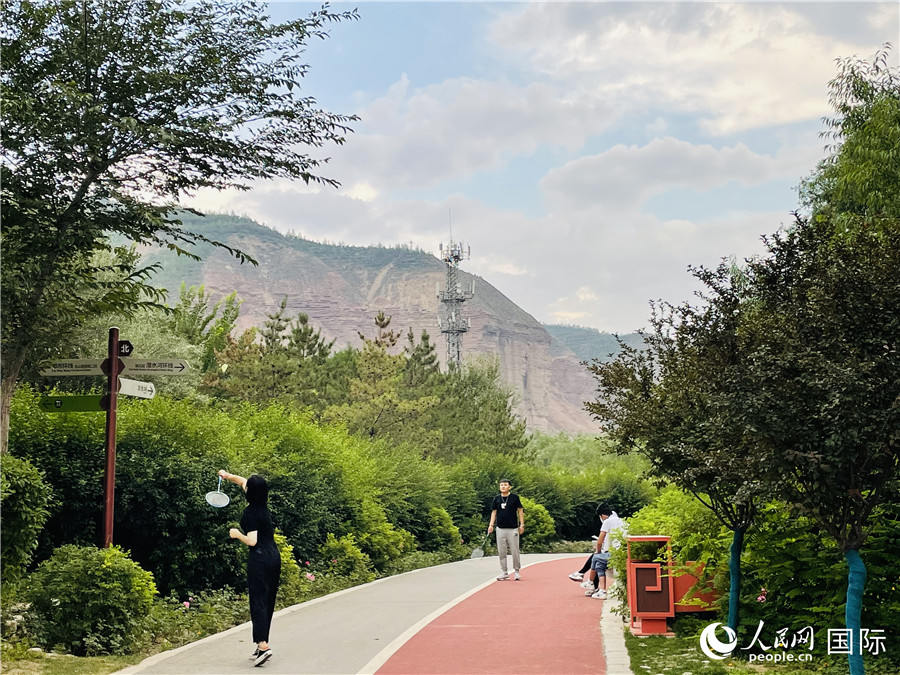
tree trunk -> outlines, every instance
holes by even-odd
[[[0,454],[4,454],[8,451],[9,419],[11,402],[17,386],[19,374],[23,365],[25,356],[24,352],[12,354],[3,364],[2,377],[0,384]]]
[[[17,383],[17,378],[8,376],[4,372],[4,377],[0,386],[0,454],[6,454],[8,449],[9,419],[11,402]]]
[[[729,574],[730,578],[729,604],[728,607],[728,626],[737,633],[739,617],[739,610],[741,583],[741,573],[740,560],[743,548],[745,528],[738,528],[733,530],[733,540],[730,549]]]
[[[851,549],[843,553],[848,564],[848,580],[845,613],[845,627],[849,629],[852,643],[852,649],[848,657],[850,675],[864,675],[864,665],[862,655],[862,647],[860,637],[862,601],[866,577],[866,568],[857,550]]]

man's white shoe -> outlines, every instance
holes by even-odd
[[[520,574],[519,572],[515,572],[514,575],[514,579],[515,581],[519,581],[521,579]]]
[[[505,573],[498,576],[497,579],[499,581],[507,580],[509,577],[509,575]]]
[[[597,599],[605,599],[607,596],[606,591],[602,589],[598,589],[595,593],[591,595],[592,598]]]
[[[584,595],[587,597],[592,597],[595,593],[597,589],[596,589],[592,586],[585,591]]]
[[[595,590],[595,588],[593,582],[589,580],[584,580],[580,585],[582,588],[586,589],[590,589]]]
[[[574,581],[582,581],[583,579],[583,574],[579,572],[574,572],[570,574],[569,573],[568,578]]]

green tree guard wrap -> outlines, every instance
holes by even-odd
[[[737,631],[739,616],[739,608],[741,584],[741,571],[740,562],[743,545],[745,529],[734,529],[733,538],[730,550],[729,570],[730,584],[728,611],[728,626],[733,630]]]
[[[862,647],[860,637],[862,601],[866,577],[866,568],[857,550],[851,549],[846,551],[844,555],[848,565],[848,579],[845,614],[845,626],[851,631],[852,649],[848,657],[850,675],[864,675],[865,670],[862,655]]]

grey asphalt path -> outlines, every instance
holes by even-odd
[[[311,675],[374,673],[399,647],[422,627],[461,600],[493,581],[500,570],[496,556],[441,565],[385,578],[281,610],[275,614],[270,636],[273,657],[261,670],[254,669],[248,657],[253,648],[250,622],[182,647],[158,654],[119,672],[123,674],[141,673],[190,675],[266,672],[270,674]],[[565,557],[584,559],[584,553],[574,554],[527,554],[523,556],[523,578],[529,565]]]

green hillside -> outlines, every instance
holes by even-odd
[[[590,361],[596,358],[604,362],[611,360],[611,355],[617,354],[620,349],[615,335],[592,328],[568,325],[553,325],[543,324],[544,327],[553,339],[554,355],[562,353],[562,347],[567,348],[574,352],[580,361]],[[640,335],[635,332],[618,336],[624,343],[633,347],[638,347],[642,345],[643,341]]]

